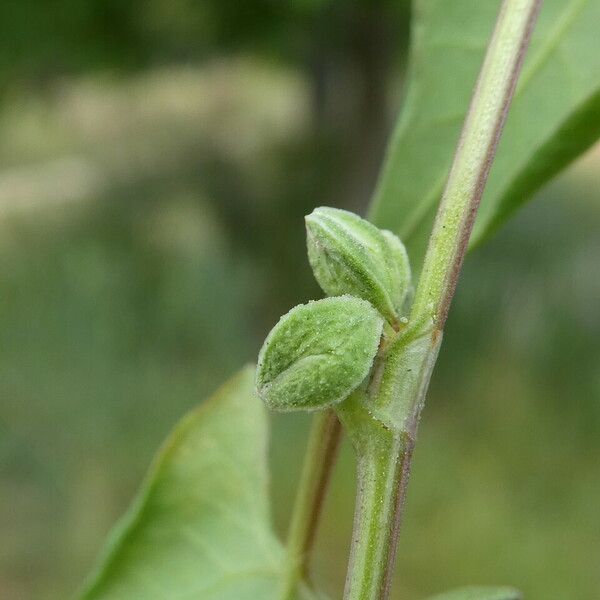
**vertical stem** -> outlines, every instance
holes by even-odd
[[[435,222],[406,332],[429,339],[423,349],[398,362],[400,366],[369,400],[371,410],[377,405],[378,415],[393,415],[384,434],[367,406],[356,404],[343,407],[344,421],[354,441],[358,456],[359,484],[350,562],[344,596],[344,600],[386,600],[389,595],[404,493],[410,469],[412,445],[429,379],[477,210],[508,110],[541,0],[504,0],[479,76]],[[405,383],[407,372],[419,372],[419,376],[410,386]],[[390,367],[399,356],[392,349],[387,359]]]
[[[341,427],[336,414],[330,410],[316,413],[313,418],[300,481],[293,509],[288,536],[286,568],[280,593],[279,600],[293,600],[296,596],[297,586],[306,575],[308,558],[314,539],[330,474],[339,446]]]
[[[382,429],[379,424],[371,421],[374,427],[379,429],[366,438],[358,462],[358,499],[353,532],[353,542],[345,588],[344,597],[356,600],[365,600],[386,597],[390,590],[396,551],[399,522],[408,475],[407,467],[412,451],[412,440]],[[366,543],[355,543],[363,539]]]
[[[542,0],[504,0],[478,79],[434,224],[415,297],[412,312],[412,319],[432,318],[436,329],[443,329],[464,257],[475,218],[518,78],[524,57]]]

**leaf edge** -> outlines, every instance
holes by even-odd
[[[169,432],[152,459],[143,479],[130,504],[123,514],[111,528],[107,535],[91,569],[80,588],[76,592],[74,597],[78,600],[88,600],[102,580],[110,571],[117,557],[117,550],[144,517],[144,509],[149,501],[161,472],[185,435],[203,415],[221,400],[222,396],[227,394],[230,389],[234,388],[247,377],[253,387],[255,367],[254,363],[247,363],[200,404],[186,413]]]

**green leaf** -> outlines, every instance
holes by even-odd
[[[330,406],[343,400],[358,387],[368,374],[378,349],[383,328],[383,319],[371,304],[363,300],[349,296],[339,296],[311,302],[296,307],[283,316],[267,337],[259,355],[256,380],[258,394],[270,408],[277,410],[316,409]]]
[[[409,76],[405,104],[391,142],[370,215],[376,225],[392,229],[408,245],[413,265],[419,263],[448,171],[476,77],[501,1],[461,0],[446,2],[439,0],[414,0]],[[475,244],[493,231],[549,179],[591,145],[600,135],[600,53],[597,46],[600,0],[545,0],[543,5],[481,206],[472,239]]]
[[[520,592],[514,589],[503,587],[467,587],[447,592],[428,598],[428,600],[521,600],[522,596]]]
[[[254,370],[250,365],[224,385],[214,396],[184,418],[169,437],[155,459],[139,495],[112,535],[99,565],[91,577],[82,596],[84,600],[196,600],[248,600],[277,598],[279,579],[285,555],[282,547],[272,532],[269,512],[267,462],[268,422],[264,407],[253,393]],[[303,590],[299,597],[308,600],[315,597]]]
[[[392,324],[399,323],[407,297],[411,290],[411,272],[407,253],[401,241],[391,232],[379,229],[367,221],[348,211],[326,207],[319,207],[306,217],[307,243],[309,261],[316,279],[325,293],[330,296],[348,294],[368,301]]]

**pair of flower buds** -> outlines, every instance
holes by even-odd
[[[268,335],[259,354],[256,381],[257,393],[270,408],[281,411],[322,409],[341,402],[360,386],[369,373],[379,348],[385,322],[393,329],[398,329],[412,289],[409,260],[403,243],[391,232],[379,229],[351,212],[321,206],[306,217],[308,257],[316,279],[328,298],[297,306],[281,318]]]

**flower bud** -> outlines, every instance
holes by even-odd
[[[402,243],[393,233],[379,229],[367,221],[350,212],[326,207],[321,207],[314,210],[306,219],[308,257],[316,279],[325,293],[331,296],[349,294],[368,301],[393,325],[399,322],[406,300],[411,290],[411,274],[407,253]]]
[[[383,318],[367,301],[348,296],[341,296],[324,299],[297,306],[283,316],[267,337],[259,354],[256,381],[257,393],[270,408],[283,411],[302,409],[319,409],[341,402],[358,387],[368,374],[378,350],[383,328]]]

